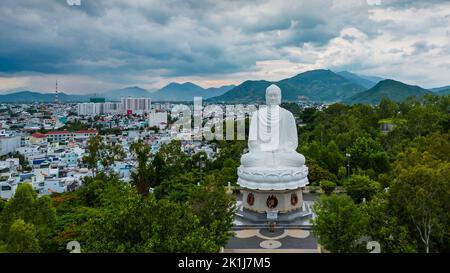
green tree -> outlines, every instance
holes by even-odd
[[[47,196],[45,196],[38,198],[36,193],[30,184],[24,183],[19,185],[13,198],[10,199],[1,213],[0,230],[0,239],[5,239],[12,223],[16,220],[22,219],[27,223],[33,224],[36,230],[39,241],[42,247],[49,243],[49,238],[51,235],[55,221],[55,210],[51,203],[51,199]]]
[[[97,174],[100,168],[104,172],[111,173],[111,167],[116,161],[120,161],[125,158],[126,154],[122,146],[117,144],[113,145],[108,145],[103,142],[101,135],[98,134],[88,140],[88,144],[86,150],[86,155],[82,159],[83,163],[85,163],[91,171],[94,178]]]
[[[236,141],[219,141],[219,148],[220,150],[215,161],[214,160],[213,167],[216,169],[220,169],[224,167],[224,163],[227,161],[232,160],[234,163],[234,165],[240,165],[240,159],[244,151],[247,147],[247,141],[238,140]],[[228,165],[231,166],[231,164]]]
[[[103,183],[104,189],[100,197],[102,205],[95,214],[83,227],[80,243],[87,252],[215,252],[219,249],[222,238],[214,229],[216,225],[209,227],[201,224],[201,220],[192,207],[185,202],[174,202],[168,199],[156,200],[152,194],[145,197],[137,193],[136,189],[128,184],[120,183],[113,186],[109,183]],[[215,221],[223,222],[216,218]]]
[[[164,178],[165,168],[165,162],[161,154],[157,153],[154,157],[151,163],[152,167],[153,173],[151,184],[152,187],[156,187],[160,185]]]
[[[364,198],[368,201],[378,192],[382,189],[379,183],[373,180],[366,176],[358,175],[353,175],[347,179],[344,183],[344,187],[348,195],[357,203],[362,202]]]
[[[169,179],[164,180],[160,185],[156,187],[154,193],[157,199],[168,199],[174,201],[181,202],[185,202],[188,200],[189,196],[195,189],[200,181],[200,177],[196,173],[192,172],[182,173],[175,176]]]
[[[102,137],[100,135],[96,135],[96,136],[89,139],[86,151],[86,155],[82,158],[83,163],[85,163],[91,171],[93,176],[95,177],[97,173],[100,160],[102,159],[102,157],[101,153],[104,148],[104,145],[102,141]]]
[[[105,172],[111,172],[111,167],[116,161],[120,161],[124,159],[126,156],[126,154],[124,150],[122,145],[116,144],[112,145],[103,145],[102,149],[100,153],[101,154],[101,158],[100,162]]]
[[[338,173],[338,179],[341,180],[345,179],[347,176],[347,168],[343,166],[341,166],[340,168],[339,166]]]
[[[230,196],[226,194],[225,187],[220,182],[216,180],[214,176],[207,176],[203,185],[192,192],[189,198],[189,202],[193,208],[195,213],[200,218],[200,224],[206,228],[211,238],[213,238],[216,246],[225,246],[232,234],[231,229],[233,224],[235,209],[235,200]],[[216,249],[217,252],[220,249]]]
[[[398,111],[398,107],[397,103],[394,102],[385,97],[383,97],[380,102],[379,105],[380,118],[382,119],[387,118],[392,118],[396,116]]]
[[[304,153],[309,159],[312,159],[318,163],[323,168],[336,175],[338,174],[339,167],[343,165],[344,160],[344,156],[334,141],[331,141],[325,146],[316,141],[311,142],[313,143],[306,144],[301,147],[300,152]]]
[[[323,180],[321,181],[320,182],[320,186],[322,190],[323,190],[325,194],[329,195],[334,191],[336,187],[336,183],[328,180]]]
[[[140,194],[144,195],[148,195],[151,184],[152,178],[154,174],[153,167],[151,163],[151,151],[150,146],[142,141],[138,141],[131,145],[131,150],[135,157],[137,161],[137,168],[132,172],[131,177],[133,182],[137,189]]]
[[[135,189],[130,184],[120,183],[106,183],[100,180],[94,181],[101,186],[102,191],[98,197],[101,205],[96,210],[93,217],[84,225],[81,231],[80,242],[86,252],[140,252],[143,242],[141,238],[142,234],[150,229],[145,224],[152,224],[143,222],[143,215],[151,213],[144,205],[140,196]]]
[[[433,132],[434,131],[440,131],[442,128],[442,121],[449,118],[446,116],[441,112],[440,112],[434,107],[426,107],[419,104],[411,109],[406,115],[407,119],[407,130],[410,135],[414,137],[419,136],[423,136]]]
[[[312,108],[306,108],[301,112],[299,116],[302,120],[303,122],[307,124],[313,122],[316,116],[317,116],[317,112],[316,108],[310,107]]]
[[[2,199],[0,199],[0,216],[3,209],[6,205],[6,201]]]
[[[179,173],[179,171],[184,169],[188,160],[188,156],[182,151],[181,141],[177,140],[173,140],[167,144],[163,144],[157,154],[160,156],[164,163],[163,168],[160,173],[161,175],[161,180],[164,180],[174,176]]]
[[[223,185],[227,185],[229,181],[230,183],[234,184],[237,182],[238,178],[237,173],[237,169],[240,165],[240,162],[237,162],[230,158],[229,158],[224,161],[221,169],[216,169],[209,172],[209,174],[214,176],[216,180],[220,182]]]
[[[367,220],[364,214],[358,206],[353,203],[352,199],[345,195],[340,195],[332,194],[328,197],[323,195],[318,202],[314,205],[313,209],[316,215],[316,218],[312,219],[312,226],[314,235],[318,237],[318,242],[328,251],[340,253],[346,253],[360,251],[360,247],[358,241],[365,234],[366,222]]]
[[[398,218],[394,213],[389,203],[388,197],[384,194],[380,193],[373,198],[370,202],[363,204],[363,210],[366,214],[368,219],[367,230],[367,234],[371,239],[380,243],[381,252],[386,253],[409,253],[417,251],[417,242],[411,235],[407,225],[401,224]]]
[[[39,241],[36,234],[36,230],[33,224],[29,223],[25,223],[25,221],[21,219],[17,219],[12,223],[8,233],[6,251],[13,253],[36,253],[40,251]]]
[[[390,167],[389,159],[386,153],[382,149],[381,145],[375,140],[371,138],[363,137],[359,137],[352,146],[348,148],[347,152],[351,154],[351,158],[352,166],[359,167],[364,170],[372,169],[378,173],[383,172],[387,172]]]
[[[99,172],[95,177],[85,177],[82,186],[76,191],[77,197],[80,201],[81,205],[89,207],[100,207],[103,205],[102,200],[102,196],[105,190],[109,187],[117,187],[124,183],[118,179],[116,174],[107,174],[103,172]]]
[[[399,172],[396,178],[392,183],[390,189],[390,203],[404,222],[409,224],[423,246],[423,250],[427,253],[431,251],[435,243],[444,240],[448,242],[448,228],[450,225],[450,206],[448,200],[450,200],[450,163],[438,163],[432,166],[417,165],[411,168],[402,169],[398,169]]]
[[[72,122],[68,122],[60,129],[62,130],[75,131],[86,130],[90,129],[88,125],[83,123],[79,120],[76,120]]]
[[[343,166],[344,162],[344,154],[340,151],[338,147],[334,141],[331,141],[327,144],[325,154],[321,156],[323,156],[323,161],[327,167],[327,169],[331,172],[336,175],[338,174],[339,167]]]
[[[337,181],[337,179],[336,175],[321,167],[314,161],[309,161],[311,162],[307,163],[308,169],[308,178],[311,183],[312,184],[316,184],[323,180]]]

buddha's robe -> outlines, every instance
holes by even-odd
[[[305,161],[304,156],[296,152],[298,144],[297,127],[292,113],[276,105],[269,105],[261,108],[257,111],[253,113],[249,130],[249,143],[248,141],[249,152],[245,154],[241,157],[241,164],[245,167],[280,168],[285,167],[300,167],[304,165]]]

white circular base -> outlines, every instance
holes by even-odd
[[[302,189],[300,188],[295,189],[291,190],[273,191],[266,191],[256,190],[244,188],[242,191],[243,197],[242,202],[243,208],[254,212],[261,213],[265,213],[268,211],[277,211],[280,213],[286,213],[290,212],[295,211],[302,208],[303,202]]]
[[[250,167],[246,167],[240,166],[238,169],[238,185],[245,188],[259,190],[279,190],[296,189],[305,186],[309,184],[307,176],[308,174],[308,167],[304,165],[297,168],[293,167],[283,168],[272,168]]]

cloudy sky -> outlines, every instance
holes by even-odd
[[[343,70],[395,79],[427,88],[450,85],[450,0],[291,0],[230,0],[226,1],[210,0],[81,0],[81,6],[68,5],[72,0],[2,0],[0,6],[0,92],[28,89],[40,91],[53,90],[56,78],[60,81],[61,89],[69,93],[89,93],[135,85],[152,90],[174,81],[180,82],[191,81],[205,87],[237,84],[248,79],[279,80],[311,69],[326,68],[338,71]]]

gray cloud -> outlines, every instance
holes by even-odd
[[[367,71],[381,71],[379,62],[368,63],[366,59],[355,58],[350,62],[340,62],[330,56],[339,56],[341,50],[325,56],[324,52],[331,52],[331,46],[340,45],[335,39],[342,39],[350,43],[363,42],[350,35],[342,36],[344,30],[354,28],[363,33],[367,43],[379,39],[387,32],[397,34],[385,42],[404,41],[408,35],[424,32],[428,35],[437,35],[424,31],[432,27],[448,23],[449,18],[437,16],[420,25],[406,25],[391,18],[373,19],[376,9],[407,10],[411,7],[425,10],[445,4],[445,1],[413,1],[409,0],[381,1],[380,5],[368,5],[365,0],[342,1],[324,0],[293,1],[245,0],[216,1],[210,0],[201,1],[113,0],[82,0],[82,7],[68,6],[64,0],[21,1],[3,0],[0,9],[0,72],[3,77],[14,77],[39,73],[45,75],[72,75],[94,80],[124,84],[134,83],[151,85],[162,81],[181,78],[210,79],[232,79],[241,80],[247,77],[265,77],[264,65],[273,68],[273,62],[280,60],[293,65],[290,74],[299,65],[306,67],[325,66],[330,68]],[[435,49],[447,55],[441,45],[430,42],[413,41],[409,46],[417,51],[407,52],[394,46],[388,47],[391,52],[398,50],[412,58]],[[421,37],[423,41],[436,37]],[[324,64],[320,58],[330,60]],[[396,65],[399,60],[391,60]],[[293,54],[297,50],[302,54]],[[376,56],[376,49],[371,55]]]

